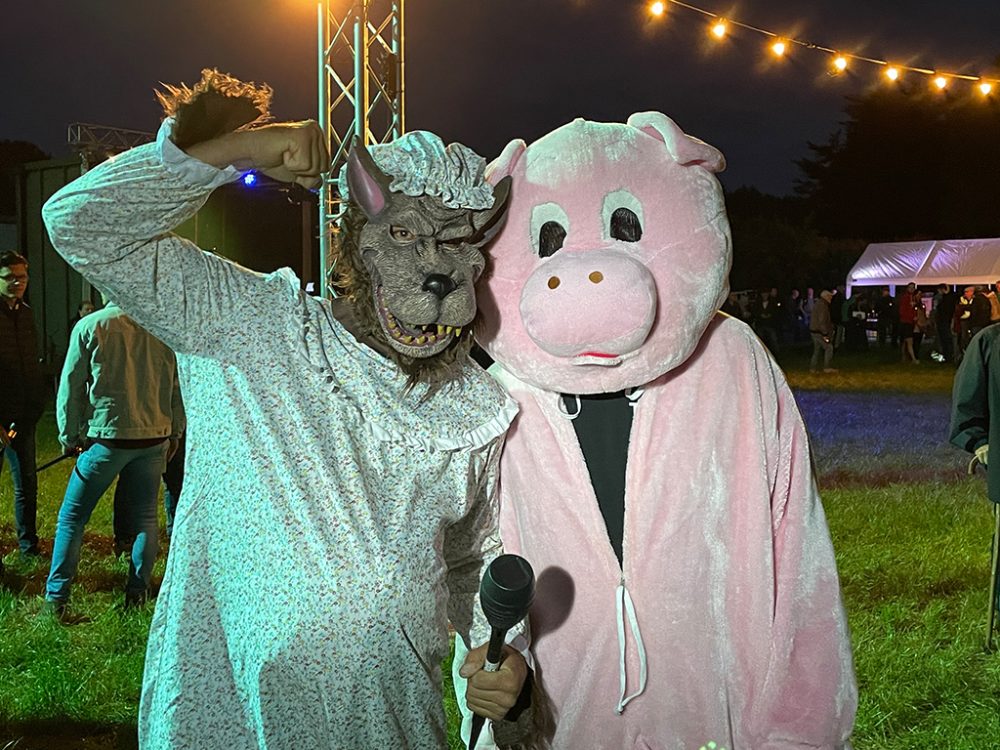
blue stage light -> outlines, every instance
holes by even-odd
[[[256,173],[251,171],[244,174],[242,180],[244,184],[248,187],[252,187],[256,184],[258,179]]]

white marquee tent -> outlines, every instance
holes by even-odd
[[[950,285],[991,284],[1000,279],[1000,238],[992,239],[936,240],[869,244],[858,261],[849,272],[846,282],[846,293],[849,298],[852,286],[894,286],[914,282],[920,285],[934,285],[945,283]]]

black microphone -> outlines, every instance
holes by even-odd
[[[480,586],[480,603],[487,620],[491,626],[491,634],[483,671],[492,672],[498,670],[507,631],[526,616],[534,597],[534,575],[530,564],[519,555],[505,554],[494,559],[485,572]],[[483,716],[473,714],[469,750],[475,747],[485,721]]]

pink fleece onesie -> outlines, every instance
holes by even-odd
[[[685,134],[662,113],[640,113],[623,125],[575,120],[529,146],[514,140],[492,166],[492,180],[513,175],[512,207],[479,293],[486,324],[479,338],[497,363],[493,371],[520,405],[501,458],[501,533],[506,551],[524,555],[534,567],[539,583],[530,616],[536,676],[547,695],[555,727],[550,743],[557,750],[722,750],[848,749],[857,701],[850,642],[830,537],[812,471],[806,430],[783,374],[746,324],[716,312],[727,293],[731,243],[721,189],[714,175],[725,164],[719,151]],[[626,466],[623,564],[613,552],[576,433],[559,395],[606,393],[628,391],[634,409]]]

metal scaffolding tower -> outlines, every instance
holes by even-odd
[[[404,108],[404,0],[318,0],[318,101],[319,123],[325,134],[333,166],[320,192],[320,295],[326,297],[328,290],[331,224],[339,217],[342,205],[337,194],[336,181],[354,137],[358,136],[365,145],[391,141],[405,133]]]

